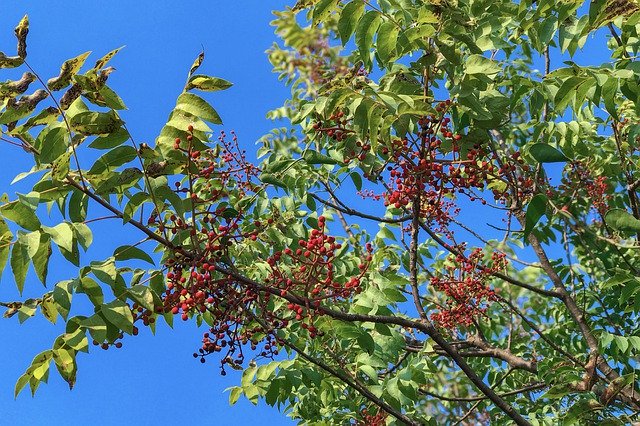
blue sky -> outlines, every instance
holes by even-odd
[[[233,88],[209,97],[226,124],[218,129],[236,130],[244,146],[251,152],[255,141],[274,125],[264,118],[269,109],[280,105],[290,92],[278,82],[264,53],[275,40],[271,26],[271,10],[285,5],[283,1],[202,2],[188,1],[133,2],[129,1],[91,2],[74,0],[62,2],[3,2],[3,12],[0,16],[0,51],[15,52],[14,27],[25,13],[29,14],[31,25],[28,41],[28,61],[45,80],[57,74],[62,61],[89,50],[93,51],[89,64],[115,47],[127,45],[110,64],[118,68],[108,82],[123,98],[129,109],[122,114],[138,142],[153,141],[174,105],[192,62],[203,45],[208,57],[199,72],[229,79],[235,84]],[[224,389],[239,382],[239,376],[231,371],[225,378],[219,375],[216,361],[202,365],[191,357],[202,335],[193,324],[178,324],[174,330],[162,325],[154,338],[148,330],[142,330],[139,336],[125,338],[124,348],[105,351],[91,347],[91,354],[80,354],[78,380],[72,392],[53,370],[48,385],[42,385],[34,399],[26,389],[14,402],[13,389],[15,381],[37,353],[50,347],[54,339],[63,329],[63,324],[52,325],[38,316],[20,325],[15,318],[0,320],[0,335],[4,339],[0,348],[0,424],[58,425],[113,424],[135,423],[141,425],[177,423],[195,424],[278,425],[292,423],[276,410],[264,405],[255,407],[242,398],[235,407],[230,407]],[[0,144],[0,192],[26,192],[29,182],[8,187],[15,175],[30,168],[29,157],[20,149]],[[114,222],[96,226],[94,247],[82,262],[109,257],[117,240],[127,241],[129,230]],[[49,288],[58,280],[72,277],[78,272],[63,261],[50,266]],[[11,274],[7,270],[0,282],[0,301],[19,300]],[[36,278],[29,276],[23,297],[36,297],[45,291]],[[11,79],[16,73],[2,72],[0,80]]]

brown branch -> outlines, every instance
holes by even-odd
[[[467,341],[474,346],[483,350],[486,354],[486,356],[490,356],[507,362],[511,367],[528,371],[534,374],[538,373],[536,362],[534,361],[528,361],[515,355],[510,351],[505,349],[494,347],[489,344],[478,336],[474,335],[469,337]]]
[[[409,251],[409,267],[411,291],[414,303],[415,306],[420,317],[424,320],[428,318],[421,301],[419,292],[418,281],[418,245],[421,204],[420,196],[419,193],[413,201],[412,212],[411,237]]]
[[[356,216],[362,218],[385,223],[399,223],[404,222],[412,218],[409,216],[405,216],[397,219],[380,217],[364,213],[350,208],[345,206],[336,198],[333,198],[341,205],[335,204],[325,200],[313,193],[307,193],[312,197],[326,206],[351,216]]]
[[[509,283],[547,297],[553,297],[560,298],[560,296],[557,292],[538,288],[520,281],[505,274],[498,272],[489,271],[481,265],[477,265],[478,269],[490,272],[493,276]],[[429,236],[441,246],[454,255],[465,257],[463,253],[450,245],[443,240],[422,221],[420,225],[429,235]]]
[[[472,402],[485,400],[488,398],[485,396],[467,397],[448,397],[430,392],[419,388],[419,392],[443,401],[452,402]],[[530,385],[511,391],[499,394],[502,397],[506,397],[526,392],[538,390],[543,389],[549,386],[549,385],[543,382],[537,382]]]
[[[511,311],[517,315],[544,341],[552,348],[569,359],[576,364],[582,367],[586,366],[585,364],[563,349],[557,345],[550,339],[546,337],[542,331],[508,300],[504,298],[499,296],[499,300],[504,303],[507,304]]]

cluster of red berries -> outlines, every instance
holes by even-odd
[[[204,362],[206,356],[215,353],[227,351],[221,361],[222,374],[225,374],[225,364],[237,368],[245,359],[242,347],[247,344],[251,345],[252,350],[256,350],[259,343],[263,343],[263,349],[259,356],[272,357],[278,354],[272,330],[288,325],[264,307],[268,301],[268,295],[261,296],[257,291],[238,281],[231,276],[218,273],[215,266],[216,260],[201,259],[196,262],[190,259],[174,260],[171,264],[171,269],[167,276],[167,288],[163,297],[164,304],[163,312],[181,316],[184,321],[195,315],[199,316],[211,327],[203,336],[202,345],[194,356]],[[267,328],[256,322],[255,312],[258,308],[261,312],[261,320],[271,328]]]
[[[215,147],[197,151],[194,147],[194,127],[188,126],[186,140],[176,139],[174,149],[185,154],[188,178],[185,182],[175,182],[175,192],[191,202],[191,210],[186,216],[170,211],[165,212],[159,221],[156,217],[151,223],[156,225],[161,233],[168,231],[183,243],[183,247],[191,252],[190,257],[178,251],[164,263],[168,270],[166,289],[162,296],[163,306],[155,313],[143,310],[136,316],[146,325],[152,323],[157,313],[179,315],[184,322],[195,315],[211,327],[203,336],[202,345],[194,356],[204,362],[207,355],[222,352],[221,369],[225,375],[225,365],[237,368],[244,360],[243,345],[250,344],[254,351],[261,341],[263,348],[259,355],[271,357],[277,355],[277,348],[271,330],[255,324],[254,311],[261,298],[258,293],[232,277],[218,272],[216,266],[225,266],[224,260],[230,257],[229,251],[233,245],[245,240],[256,240],[259,234],[274,222],[272,218],[265,221],[252,221],[245,217],[243,209],[237,208],[238,202],[258,189],[255,179],[260,170],[246,160],[246,153],[239,148],[237,137],[233,132],[231,140],[222,132]],[[271,326],[283,326],[266,309],[261,318]]]
[[[343,141],[348,133],[352,133],[354,131],[347,129],[347,121],[344,117],[344,112],[340,111],[336,111],[326,120],[322,122],[320,120],[313,123],[312,127],[317,134],[325,135],[330,138],[337,141]]]
[[[312,127],[318,135],[325,135],[331,139],[339,143],[343,143],[342,150],[345,152],[343,160],[344,164],[348,164],[353,160],[364,161],[366,157],[371,151],[371,144],[357,140],[354,142],[352,137],[349,142],[345,141],[348,135],[355,133],[350,127],[350,123],[343,111],[335,111],[328,119],[323,121],[319,120],[313,123]]]
[[[573,161],[567,165],[568,171],[563,177],[558,188],[559,194],[555,194],[553,190],[548,191],[552,196],[559,198],[568,206],[583,197],[588,200],[588,208],[592,208],[603,218],[609,208],[609,203],[612,197],[606,176],[599,176],[595,177],[586,164],[580,161]]]
[[[176,191],[188,193],[191,199],[199,203],[209,205],[229,195],[224,190],[237,185],[237,198],[241,198],[245,193],[257,189],[253,179],[258,175],[260,170],[255,166],[246,160],[246,151],[239,149],[237,135],[232,131],[232,141],[228,141],[224,130],[218,138],[218,144],[214,147],[201,151],[193,148],[193,126],[189,126],[186,141],[176,138],[174,145],[175,150],[183,152],[188,158],[188,167],[195,166],[198,171],[193,175],[189,169],[190,177],[194,179],[189,188],[181,188],[181,182],[176,182]]]
[[[363,418],[359,420],[354,423],[358,426],[382,426],[386,425],[386,420],[389,415],[385,412],[379,409],[376,413],[371,412],[367,409],[363,409],[361,414]]]
[[[184,153],[189,177],[184,182],[176,182],[174,191],[182,198],[190,200],[191,210],[183,215],[172,211],[164,212],[153,221],[161,232],[169,232],[181,245],[165,263],[167,270],[165,291],[162,296],[163,305],[156,313],[134,306],[135,318],[147,325],[152,324],[158,314],[178,315],[185,321],[195,316],[209,325],[208,331],[203,334],[202,345],[193,356],[204,362],[208,355],[218,353],[222,354],[221,369],[225,375],[225,366],[238,369],[245,359],[244,346],[249,345],[258,357],[275,357],[278,353],[278,343],[275,333],[295,321],[313,337],[322,333],[312,323],[321,301],[347,298],[360,290],[360,282],[371,260],[372,246],[367,244],[367,252],[353,277],[346,279],[336,276],[336,253],[343,245],[326,233],[326,220],[322,215],[318,219],[318,227],[310,232],[309,237],[270,256],[267,261],[271,268],[269,292],[238,280],[227,272],[233,269],[228,263],[233,246],[244,240],[254,240],[272,224],[274,220],[252,221],[238,205],[239,201],[256,190],[255,178],[259,170],[247,162],[243,152],[238,149],[236,136],[229,144],[223,133],[216,147],[204,150],[194,150],[193,127],[189,126],[186,141],[176,140],[174,148]],[[274,310],[272,299],[275,294],[295,301]]]
[[[379,195],[370,190],[360,191],[361,196],[384,201],[385,206],[406,211],[419,202],[420,217],[439,226],[438,230],[447,233],[450,220],[460,212],[454,200],[457,195],[465,195],[470,200],[486,204],[488,200],[481,194],[486,190],[491,189],[495,201],[504,202],[511,196],[518,196],[522,201],[533,194],[533,180],[529,176],[530,167],[526,165],[518,152],[511,153],[506,160],[499,161],[498,153],[491,152],[489,144],[468,146],[462,135],[454,132],[451,127],[451,120],[446,114],[453,103],[449,99],[436,105],[436,113],[420,118],[418,122],[418,130],[413,137],[393,140],[390,146],[385,147],[379,152],[386,164],[387,178],[382,173],[379,179],[383,181],[386,191]]]
[[[226,375],[225,364],[234,369],[240,369],[245,359],[243,347],[248,344],[254,353],[258,350],[258,345],[262,343],[262,348],[259,353],[255,354],[255,358],[266,358],[273,359],[279,353],[275,335],[277,329],[287,327],[286,321],[279,321],[272,315],[266,313],[265,317],[273,327],[268,328],[254,322],[250,315],[245,315],[243,309],[235,306],[237,314],[228,314],[225,321],[216,321],[203,335],[202,346],[193,354],[194,358],[199,358],[203,364],[206,356],[226,350],[226,354],[221,360],[221,374]],[[246,297],[245,303],[256,301],[256,297]],[[246,309],[252,309],[247,304]]]
[[[322,314],[316,310],[322,301],[332,300],[347,299],[361,290],[361,280],[366,273],[372,258],[373,247],[369,242],[366,246],[367,255],[358,266],[358,274],[346,280],[339,273],[336,277],[335,253],[342,248],[342,244],[336,241],[335,237],[326,234],[326,220],[322,215],[318,219],[318,229],[313,229],[308,239],[298,241],[297,246],[289,247],[275,253],[266,260],[272,269],[269,279],[271,287],[279,289],[281,296],[292,295],[301,299],[303,303],[290,303],[286,306],[290,313],[287,317],[291,320],[303,321],[302,327],[308,329],[310,336],[315,337],[318,333],[317,329],[311,324],[303,320],[313,321],[313,317]]]
[[[446,297],[445,305],[440,312],[431,314],[430,319],[442,327],[452,329],[462,326],[470,326],[478,315],[484,314],[490,303],[497,300],[495,291],[488,287],[487,282],[490,276],[499,271],[503,271],[507,264],[506,255],[498,252],[493,252],[488,266],[482,265],[484,254],[481,249],[475,248],[468,257],[463,255],[453,256],[441,275],[432,277],[430,283],[437,290],[443,292]],[[458,247],[461,254],[464,247]]]
[[[98,341],[94,339],[91,343],[95,346],[100,346],[103,350],[107,350],[111,347],[122,348],[123,344],[121,340],[124,336],[125,335],[121,332],[120,332],[117,338],[113,341],[109,341],[107,340],[102,342],[98,342]],[[134,327],[134,334],[138,335],[137,334],[137,328]]]

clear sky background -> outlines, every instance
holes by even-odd
[[[109,85],[119,93],[129,108],[121,114],[138,142],[152,142],[167,118],[184,84],[189,67],[204,45],[207,58],[199,72],[231,80],[235,85],[232,89],[207,96],[223,118],[224,126],[215,129],[236,130],[245,148],[254,153],[254,142],[275,125],[264,118],[267,110],[281,105],[289,94],[288,89],[278,82],[264,53],[274,41],[271,10],[280,8],[287,2],[258,0],[228,1],[168,1],[140,2],[117,0],[106,2],[67,0],[29,2],[5,1],[0,16],[0,50],[15,55],[13,29],[23,15],[28,12],[31,24],[28,40],[28,61],[45,80],[58,74],[62,61],[89,50],[94,52],[86,64],[91,64],[111,49],[126,45],[111,63],[118,70],[109,78]],[[51,347],[53,340],[64,330],[61,321],[55,326],[38,316],[19,326],[17,317],[0,320],[0,425],[173,424],[250,425],[284,425],[293,423],[276,410],[263,404],[255,407],[243,398],[233,407],[229,406],[225,388],[239,383],[239,375],[231,370],[226,377],[219,376],[217,360],[202,365],[190,355],[198,348],[202,330],[198,330],[193,322],[185,323],[178,321],[173,331],[161,322],[155,337],[143,327],[138,337],[125,336],[123,348],[104,351],[91,345],[89,354],[78,354],[78,381],[72,392],[52,367],[48,386],[43,384],[32,399],[27,388],[14,402],[13,391],[15,382],[38,352]],[[0,193],[27,192],[32,180],[9,187],[14,175],[31,168],[30,156],[18,148],[3,143],[0,147]],[[116,246],[131,240],[131,230],[111,221],[94,229],[94,248],[80,260],[84,263],[108,257]],[[49,289],[59,280],[77,276],[77,270],[65,262],[54,262],[50,267]],[[19,300],[11,272],[7,269],[0,282],[0,301]],[[23,297],[37,297],[46,291],[34,276],[29,275]],[[0,70],[0,81],[13,77],[15,73]]]

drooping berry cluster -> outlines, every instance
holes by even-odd
[[[247,344],[251,345],[252,350],[256,350],[258,344],[262,344],[262,349],[258,356],[273,357],[278,353],[274,337],[275,330],[288,324],[281,321],[274,313],[260,307],[264,307],[264,300],[268,300],[268,295],[261,294],[254,288],[230,275],[221,273],[217,269],[215,260],[207,261],[203,259],[195,262],[191,259],[181,259],[177,257],[171,264],[170,271],[167,275],[167,289],[164,295],[164,312],[179,315],[185,321],[194,316],[200,316],[210,327],[203,335],[202,345],[194,356],[205,362],[205,357],[210,354],[224,352],[221,362],[223,375],[225,364],[237,368],[245,359],[242,347]]]
[[[349,278],[336,274],[335,259],[336,251],[342,249],[342,244],[336,241],[335,237],[327,235],[325,218],[321,215],[318,219],[318,229],[313,229],[308,239],[299,240],[296,246],[286,248],[273,254],[267,261],[272,270],[268,281],[272,288],[278,289],[281,296],[291,295],[305,302],[301,303],[290,302],[286,307],[290,312],[289,319],[298,321],[305,320],[312,321],[313,317],[322,314],[316,310],[321,302],[347,299],[360,291],[361,278],[366,274],[371,259],[373,248],[370,243],[366,245],[367,254],[359,265],[357,274]],[[304,322],[303,327],[308,329],[310,334],[313,338],[317,333],[316,328]]]
[[[160,313],[178,315],[185,321],[192,317],[205,321],[211,328],[203,335],[202,345],[194,356],[204,362],[207,355],[223,351],[222,366],[223,375],[225,364],[235,368],[244,361],[242,346],[249,343],[254,350],[262,342],[263,348],[259,355],[274,356],[277,350],[271,327],[281,325],[268,311],[262,313],[262,319],[270,326],[266,328],[256,322],[255,307],[260,295],[254,288],[221,271],[231,267],[225,260],[230,258],[233,247],[244,240],[256,240],[259,234],[273,223],[273,218],[263,222],[246,217],[241,202],[256,191],[259,169],[247,161],[245,153],[239,148],[237,137],[232,131],[231,141],[223,131],[215,145],[206,149],[197,150],[193,126],[188,126],[186,140],[175,139],[174,149],[184,154],[187,178],[175,183],[174,191],[180,199],[189,200],[186,211],[165,211],[150,220],[150,224],[157,227],[160,232],[169,234],[177,248],[166,262],[166,290],[162,296],[163,305]],[[142,309],[135,318],[147,325],[154,321],[154,313]]]
[[[313,337],[322,334],[313,324],[320,302],[348,298],[359,290],[360,282],[371,260],[372,246],[367,244],[367,252],[353,277],[336,277],[335,259],[337,251],[344,247],[334,237],[327,235],[326,220],[320,215],[317,229],[313,229],[308,237],[281,251],[277,251],[266,260],[272,271],[265,287],[234,275],[231,262],[234,247],[244,241],[256,240],[266,229],[275,226],[272,218],[262,221],[252,219],[240,205],[258,189],[254,181],[259,170],[246,161],[234,135],[230,143],[222,133],[215,148],[195,150],[194,130],[190,125],[186,141],[176,140],[174,148],[184,154],[188,178],[175,183],[175,194],[187,201],[185,211],[163,211],[152,222],[160,232],[168,234],[176,248],[166,262],[166,289],[162,297],[163,305],[158,312],[151,312],[136,306],[136,319],[147,325],[153,323],[157,314],[174,315],[186,320],[195,317],[209,326],[202,339],[202,345],[193,356],[204,362],[207,356],[216,353],[222,354],[221,368],[224,375],[225,367],[240,368],[245,359],[245,348],[248,344],[256,357],[275,357],[278,353],[277,330],[296,322]],[[273,308],[275,297],[288,298],[290,303]]]
[[[487,281],[492,274],[504,270],[507,263],[505,254],[497,252],[492,253],[489,265],[482,265],[484,254],[483,249],[476,248],[468,256],[460,255],[450,258],[442,274],[432,277],[430,282],[432,286],[446,296],[445,306],[438,312],[431,314],[430,319],[442,327],[451,329],[461,326],[470,326],[476,317],[484,313],[491,302],[497,300],[495,291],[489,288]],[[458,247],[461,254],[464,247]]]
[[[436,113],[421,118],[418,122],[418,130],[416,134],[403,139],[395,139],[390,146],[383,148],[380,153],[387,165],[388,179],[381,175],[386,191],[380,195],[370,191],[362,191],[361,195],[379,200],[383,199],[386,206],[407,210],[416,203],[420,204],[420,216],[429,222],[438,224],[444,231],[450,221],[459,211],[454,202],[456,195],[465,195],[470,200],[486,204],[487,200],[480,192],[491,190],[495,201],[502,202],[514,194],[518,197],[525,198],[531,195],[533,180],[526,175],[530,167],[524,163],[518,151],[511,154],[506,158],[510,161],[499,161],[498,155],[492,151],[489,144],[481,145],[467,143],[463,135],[454,132],[451,127],[451,119],[446,115],[453,102],[447,100],[436,105]]]

